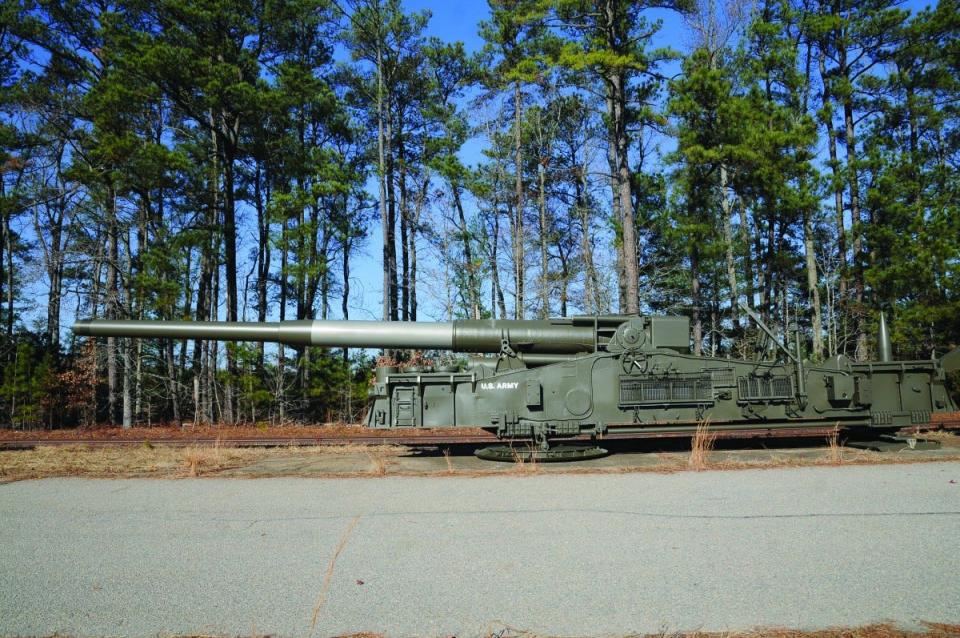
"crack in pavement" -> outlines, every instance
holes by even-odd
[[[736,520],[846,518],[873,518],[923,516],[960,516],[960,511],[919,511],[897,512],[838,512],[743,515],[705,514],[671,514],[625,510],[580,508],[546,508],[542,509],[432,510],[386,512],[366,512],[361,515],[368,518],[382,518],[408,516],[487,515],[512,514],[600,514],[621,515],[642,518],[705,520]],[[350,518],[350,515],[332,514],[330,515],[263,518],[254,519],[250,527],[257,523],[320,520],[340,520]],[[247,522],[251,519],[235,518],[216,518],[212,522],[227,523]]]

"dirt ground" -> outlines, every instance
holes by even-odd
[[[651,634],[630,636],[624,638],[956,638],[960,637],[960,625],[936,623],[927,623],[921,621],[916,629],[902,628],[892,624],[882,623],[850,628],[832,628],[810,631],[781,628],[760,628],[747,631],[723,632],[666,632]],[[512,633],[507,631],[494,634],[486,638],[546,638],[523,632]],[[373,638],[378,634],[358,634],[342,638]]]
[[[659,443],[604,442],[611,454],[601,458],[570,463],[502,462],[483,461],[474,456],[475,446],[409,448],[389,445],[351,445],[256,448],[221,447],[215,444],[174,447],[147,443],[139,445],[100,445],[40,446],[32,450],[0,451],[0,482],[59,476],[184,478],[213,476],[243,478],[261,478],[281,476],[321,477],[374,477],[390,475],[481,476],[500,474],[670,472],[712,469],[726,470],[823,465],[912,463],[938,461],[960,461],[960,436],[949,433],[925,434],[923,438],[940,442],[938,449],[904,449],[881,452],[844,447],[835,441],[809,440],[787,447],[763,447],[736,442],[693,441],[692,447],[685,442]]]
[[[761,628],[740,632],[666,632],[651,634],[630,636],[624,638],[956,638],[960,637],[960,625],[921,622],[916,629],[902,628],[892,624],[882,623],[850,628],[831,628],[820,630],[808,631],[780,628]],[[524,632],[514,632],[509,629],[492,635],[486,638],[547,638]],[[339,638],[376,638],[379,634],[356,634]]]

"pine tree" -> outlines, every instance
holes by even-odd
[[[901,356],[925,358],[944,351],[960,334],[957,311],[960,301],[954,284],[959,274],[956,256],[960,253],[960,215],[956,197],[958,181],[948,162],[958,157],[956,100],[960,87],[955,70],[956,57],[951,57],[951,47],[960,35],[956,4],[947,0],[934,9],[921,11],[894,33],[896,44],[883,59],[888,71],[884,79],[870,82],[871,109],[878,114],[863,134],[863,172],[867,175],[864,208],[872,222],[864,233],[871,257],[864,273],[865,284],[872,295],[873,307],[886,311],[892,320],[894,341]]]
[[[489,0],[491,19],[480,25],[480,33],[486,42],[485,54],[493,60],[483,81],[484,85],[493,92],[509,91],[512,96],[512,129],[514,185],[510,216],[514,296],[514,319],[523,319],[526,311],[526,247],[528,232],[526,224],[527,186],[524,177],[525,167],[523,125],[527,86],[542,79],[548,68],[547,52],[553,47],[553,39],[548,32],[544,21],[545,13],[541,4],[535,0]]]
[[[602,88],[606,104],[608,158],[613,179],[611,183],[616,222],[621,234],[619,242],[622,271],[621,283],[623,292],[622,311],[635,314],[639,309],[639,278],[638,247],[633,189],[635,180],[630,158],[633,125],[650,117],[640,106],[655,95],[662,80],[657,66],[666,59],[674,57],[674,52],[650,49],[650,41],[661,25],[647,21],[643,14],[646,3],[628,3],[621,0],[564,0],[556,4],[557,19],[573,39],[565,44],[558,56],[558,63],[563,67],[578,71],[589,70]],[[655,4],[685,10],[690,6],[685,2]]]

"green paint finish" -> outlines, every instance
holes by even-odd
[[[481,427],[504,437],[550,438],[584,434],[673,432],[691,430],[705,418],[717,429],[823,426],[895,428],[928,423],[933,413],[957,410],[946,391],[944,361],[951,365],[959,356],[954,352],[940,361],[886,361],[855,363],[841,355],[818,365],[796,360],[788,350],[783,362],[708,358],[690,355],[689,321],[684,317],[646,317],[613,315],[532,321],[459,321],[435,324],[400,322],[286,322],[275,324],[85,321],[74,326],[75,333],[94,336],[126,336],[275,341],[323,346],[436,348],[493,355],[472,357],[464,367],[399,372],[395,367],[376,370],[367,425],[372,428]]]

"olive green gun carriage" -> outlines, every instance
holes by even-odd
[[[441,350],[472,354],[465,363],[405,368],[377,367],[365,425],[374,428],[419,428],[466,427],[486,429],[501,438],[533,441],[543,454],[557,438],[600,438],[611,434],[644,436],[692,433],[700,422],[708,421],[713,431],[831,427],[889,430],[929,424],[932,414],[957,410],[944,385],[946,373],[960,368],[960,350],[938,360],[893,361],[882,316],[878,361],[854,362],[841,354],[816,365],[800,358],[799,342],[792,349],[774,340],[781,352],[779,360],[749,360],[692,355],[687,317],[611,315],[536,320],[466,320],[443,323],[362,321],[305,321],[261,323],[84,320],[73,326],[77,335],[271,342],[300,346]],[[558,454],[575,457],[582,452],[564,447]],[[774,337],[755,314],[745,308],[763,330]]]

